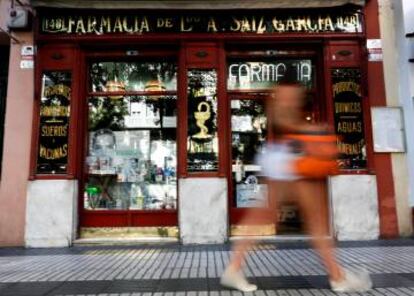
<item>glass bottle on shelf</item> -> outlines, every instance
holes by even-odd
[[[236,160],[235,165],[235,178],[237,183],[240,183],[243,179],[245,174],[244,169],[244,165],[242,160],[241,160],[239,156]]]
[[[163,180],[163,169],[159,167],[157,167],[156,170],[156,175],[155,179],[156,183],[161,183]]]

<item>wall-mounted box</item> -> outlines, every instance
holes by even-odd
[[[387,153],[401,153],[405,152],[405,131],[403,122],[403,118],[402,109],[399,107],[371,107],[372,119],[373,134],[374,148],[374,152]]]
[[[10,14],[7,23],[8,28],[12,30],[20,30],[29,29],[30,25],[30,12],[27,10],[23,8],[15,8]]]

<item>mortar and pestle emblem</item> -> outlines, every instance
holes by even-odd
[[[196,125],[200,128],[200,132],[194,135],[193,138],[200,139],[208,139],[212,137],[213,136],[208,134],[208,129],[205,125],[205,122],[211,117],[211,113],[210,106],[207,102],[200,102],[197,108],[198,112],[194,112],[194,114],[196,121]],[[202,111],[204,106],[206,111]]]

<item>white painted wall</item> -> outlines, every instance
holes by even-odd
[[[77,215],[78,185],[76,180],[37,180],[29,182],[27,196],[26,222],[25,231],[25,246],[38,248],[47,247],[65,247],[70,246],[75,238],[78,220]]]
[[[407,63],[407,59],[414,58],[414,37],[410,40],[405,37],[406,33],[410,33],[414,32],[414,0],[403,0],[401,1],[396,1],[396,18],[398,22],[396,29],[398,47],[400,51],[400,58],[398,64],[398,66],[401,72],[401,81],[399,86],[401,103],[404,109],[405,117],[406,134],[408,151],[409,177],[411,181],[409,190],[410,194],[410,202],[411,206],[414,206],[414,129],[414,63]]]
[[[413,126],[410,122],[413,118],[412,109],[406,105],[412,103],[407,93],[409,89],[407,83],[408,74],[406,72],[408,65],[408,58],[405,52],[405,45],[407,42],[405,35],[399,28],[402,28],[402,16],[398,15],[402,13],[401,5],[401,1],[387,0],[379,0],[379,6],[380,26],[383,43],[384,61],[383,60],[387,106],[403,107],[405,121],[407,142],[407,153],[391,153],[392,160],[393,176],[399,230],[400,236],[410,236],[413,230],[412,225],[412,218],[410,201],[414,198],[410,190],[410,179],[412,178],[410,166],[410,158],[412,158],[414,145],[408,143],[414,139],[409,135],[413,133]]]
[[[340,175],[329,178],[329,188],[332,207],[332,219],[334,231],[334,236],[339,240],[374,240],[379,238],[380,231],[379,222],[378,199],[376,177],[375,175]]]
[[[227,179],[223,178],[187,178],[179,180],[179,219],[180,237],[183,244],[195,244],[224,243],[228,238],[228,202]]]

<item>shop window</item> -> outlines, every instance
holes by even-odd
[[[264,100],[260,99],[250,99],[244,100],[234,98],[231,102],[231,117],[232,139],[232,173],[234,184],[234,203],[237,208],[256,207],[256,206],[265,205],[265,201],[260,201],[257,199],[266,197],[266,186],[263,178],[260,173],[261,167],[255,164],[255,157],[258,153],[262,153],[267,139],[267,120],[265,110]]]
[[[217,120],[217,74],[215,70],[207,70],[193,69],[188,71],[187,75],[188,83],[188,124],[187,147],[187,172],[195,172],[218,171],[218,143]]]
[[[43,73],[42,78],[40,108],[40,114],[38,143],[37,166],[36,170],[38,174],[66,174],[68,169],[69,135],[70,101],[71,103],[71,73],[66,71],[48,71]]]
[[[338,68],[331,71],[332,79],[333,94],[334,108],[334,119],[335,129],[338,136],[338,147],[340,152],[339,163],[341,169],[364,169],[367,167],[366,144],[364,129],[363,112],[363,103],[361,91],[361,72],[359,69],[345,68]]]
[[[93,95],[88,99],[89,109],[89,136],[88,155],[86,159],[87,175],[84,196],[84,208],[90,210],[171,210],[176,209],[177,192],[177,145],[176,141],[177,117],[177,103],[176,88],[174,80],[176,75],[176,64],[158,63],[112,63],[112,67],[107,63],[93,63],[91,69],[92,89],[98,93],[104,92],[108,95]],[[144,94],[140,95],[133,95],[127,90],[131,85],[131,75],[135,70],[139,73],[151,73],[151,77],[144,75],[136,77],[136,85],[145,89]],[[162,71],[166,68],[173,72],[168,75]],[[117,86],[116,90],[106,87],[111,84]],[[99,69],[104,71],[99,74],[94,70]],[[115,71],[116,75],[107,73]],[[170,86],[165,85],[169,80]],[[153,88],[149,89],[150,83]],[[115,90],[116,94],[111,95]]]
[[[175,91],[177,87],[177,72],[175,63],[165,62],[96,62],[91,65],[90,72],[91,81],[90,90],[93,92],[128,91]]]

